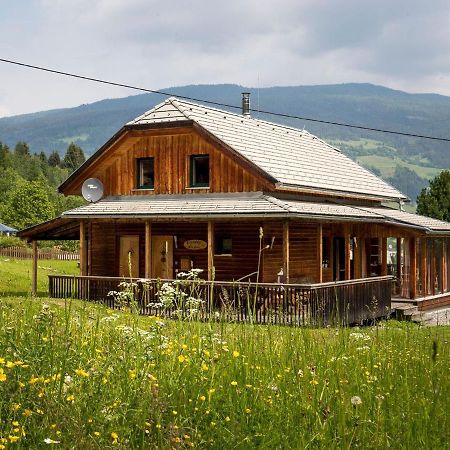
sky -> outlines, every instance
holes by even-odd
[[[191,84],[234,83],[249,87],[369,82],[409,92],[432,92],[450,96],[450,2],[446,0],[275,0],[48,0],[30,0],[14,1],[0,0],[0,57],[68,72],[154,89]],[[134,95],[135,91],[77,80],[0,63],[0,117],[89,103],[102,99]]]

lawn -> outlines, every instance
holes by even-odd
[[[235,448],[239,449],[312,448],[449,448],[450,426],[448,411],[450,399],[450,327],[425,328],[396,322],[387,322],[371,328],[305,329],[283,327],[173,321],[109,310],[101,306],[81,302],[29,298],[13,295],[14,288],[0,299],[0,448],[131,448]],[[0,281],[7,274],[11,273],[10,266],[0,265]],[[26,279],[17,263],[14,271],[16,279]]]

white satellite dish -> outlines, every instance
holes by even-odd
[[[83,198],[89,202],[96,202],[102,198],[104,192],[104,188],[102,182],[95,178],[90,178],[85,180],[82,186],[82,194]]]

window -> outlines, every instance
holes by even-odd
[[[215,239],[215,255],[231,255],[232,253],[232,238],[228,236],[219,236],[219,237]]]
[[[154,158],[141,158],[137,160],[137,189],[154,189]]]
[[[190,164],[190,187],[209,187],[209,155],[191,155]]]

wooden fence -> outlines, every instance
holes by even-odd
[[[392,276],[387,276],[320,284],[278,284],[233,282],[181,281],[150,279],[124,279],[112,277],[49,275],[49,296],[55,298],[74,298],[103,303],[112,308],[116,309],[129,306],[117,301],[113,295],[107,295],[112,291],[122,291],[124,286],[118,287],[121,282],[132,283],[131,287],[136,308],[140,314],[170,317],[190,316],[189,298],[201,299],[202,303],[194,316],[201,320],[221,320],[235,322],[251,322],[263,324],[271,323],[275,324],[305,326],[322,326],[340,323],[346,325],[360,323],[389,315],[391,306],[391,292]],[[168,286],[174,289],[174,300],[171,307],[162,307],[163,300],[171,293],[164,293]]]
[[[38,249],[38,259],[43,260],[79,260],[79,252],[71,252],[65,251],[58,249],[52,248],[50,249]],[[17,259],[32,259],[32,250],[27,247],[9,247],[5,248],[0,248],[0,257],[7,257]]]

